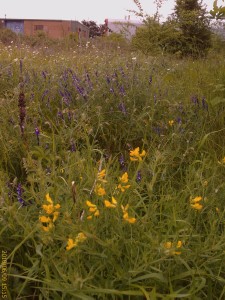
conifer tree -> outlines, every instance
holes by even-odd
[[[176,21],[178,29],[181,31],[182,55],[187,56],[189,55],[195,57],[201,57],[206,55],[209,48],[211,44],[211,33],[209,25],[209,20],[206,14],[206,9],[203,5],[201,0],[176,0],[175,10],[173,16]]]

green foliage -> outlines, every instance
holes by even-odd
[[[211,41],[210,43],[211,33],[209,27],[209,21],[206,15],[206,11],[202,4],[202,1],[196,0],[177,0],[175,6],[174,19],[176,20],[178,28],[181,32],[182,38],[182,55],[186,56],[199,57],[203,57],[207,54],[209,47],[210,49]]]
[[[216,0],[213,3],[213,10],[210,10],[210,14],[213,19],[224,19],[225,15],[225,6],[218,6],[218,1]]]
[[[7,28],[3,28],[5,29],[0,29],[0,41],[5,44],[9,44],[13,42],[16,42],[18,39],[18,37],[16,33],[15,33],[11,30]]]
[[[146,54],[150,54],[154,55],[164,53],[176,53],[181,50],[182,44],[181,40],[182,36],[179,30],[177,30],[176,25],[173,21],[169,21],[161,24],[153,18],[148,17],[145,21],[143,26],[138,28],[136,34],[132,40],[132,45],[135,50],[139,50]]]

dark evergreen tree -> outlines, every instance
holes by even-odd
[[[206,9],[203,5],[201,0],[176,0],[175,11],[173,16],[176,21],[178,30],[182,31],[181,32],[181,45],[182,43],[181,51],[184,56],[202,57],[206,55],[211,44],[211,33],[209,25],[209,20],[207,16]]]

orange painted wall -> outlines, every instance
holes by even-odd
[[[71,31],[71,21],[52,20],[24,20],[24,34],[30,36],[35,35],[36,32],[35,27],[38,26],[43,26],[43,31],[51,38],[62,38],[69,34]]]

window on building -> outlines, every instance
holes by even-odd
[[[34,25],[34,29],[35,31],[44,30],[44,26],[42,25]]]

